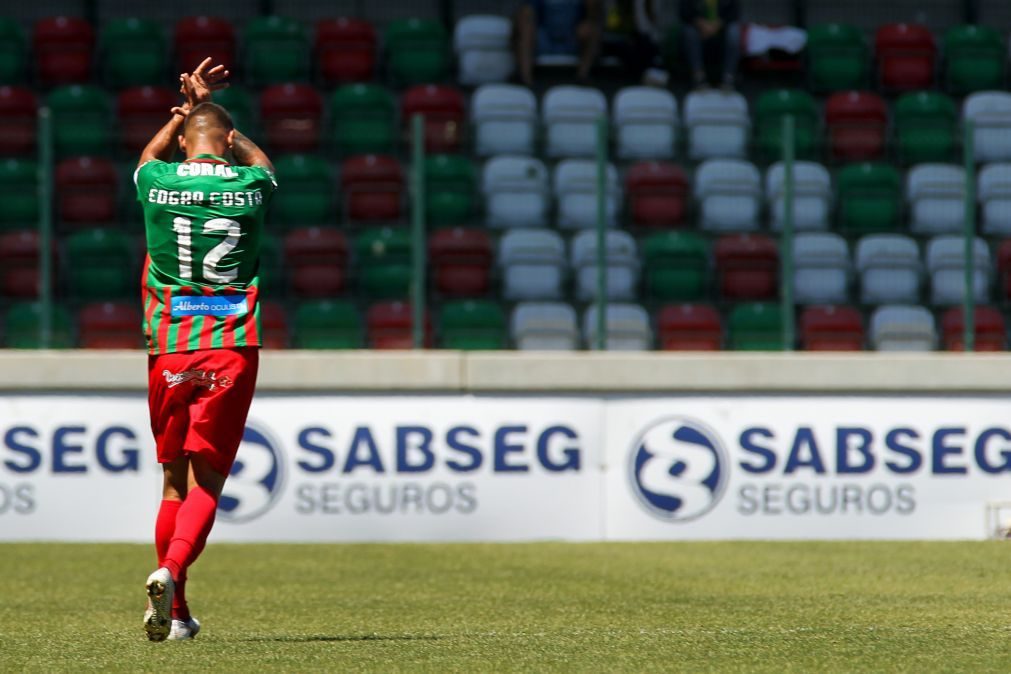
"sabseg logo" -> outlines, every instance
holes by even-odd
[[[681,417],[667,417],[653,423],[640,434],[631,449],[629,471],[633,492],[650,513],[664,520],[681,522],[693,520],[712,510],[722,497],[727,482],[728,458],[716,435],[701,423]]]
[[[274,506],[281,494],[284,482],[284,463],[280,445],[261,429],[247,424],[236,460],[226,482],[218,504],[218,516],[225,521],[236,523],[248,522],[264,514]]]

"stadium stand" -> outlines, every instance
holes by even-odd
[[[23,87],[3,85],[0,89],[0,156],[27,156],[33,153],[36,147],[37,119],[37,98],[31,90]]]

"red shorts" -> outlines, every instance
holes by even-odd
[[[167,463],[177,459],[185,453],[201,453],[219,474],[228,475],[242,439],[248,412],[254,392],[258,368],[259,349],[255,347],[240,347],[232,349],[203,350],[149,356],[149,405],[152,429],[156,442],[158,463]]]

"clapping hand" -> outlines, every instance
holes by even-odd
[[[211,58],[205,58],[192,73],[181,73],[180,78],[180,92],[186,97],[186,101],[183,105],[172,108],[172,113],[185,117],[193,107],[201,103],[210,101],[212,92],[226,88],[230,85],[226,80],[231,73],[222,65],[211,67]]]

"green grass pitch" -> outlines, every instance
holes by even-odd
[[[204,631],[193,642],[149,644],[142,633],[143,582],[151,568],[152,549],[136,545],[0,544],[0,672],[43,671],[433,671],[686,671],[848,672],[857,671],[954,672],[1009,671],[1011,660],[1011,543],[694,543],[463,545],[212,545],[192,571],[188,595]]]

